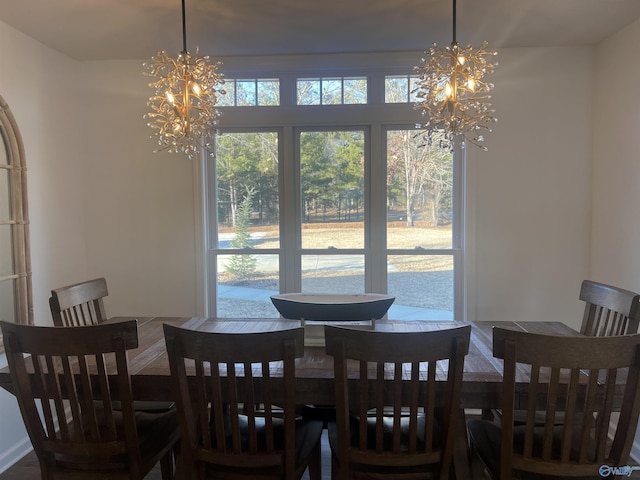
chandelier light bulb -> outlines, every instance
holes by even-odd
[[[447,82],[445,88],[445,98],[447,98],[447,99],[451,97],[453,92],[450,82]]]
[[[467,82],[467,86],[470,91],[475,91],[475,81],[473,78],[469,78]]]

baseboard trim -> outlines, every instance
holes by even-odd
[[[5,451],[0,454],[0,473],[3,473],[19,461],[33,450],[30,440],[27,437],[11,448]]]

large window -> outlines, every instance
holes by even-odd
[[[26,169],[24,163],[24,152],[21,138],[14,119],[8,106],[0,96],[0,319],[7,321],[21,323],[33,323],[31,288],[31,277],[28,230],[29,225],[27,208],[26,187]],[[0,340],[0,350],[4,349]]]
[[[383,74],[379,78],[367,77],[369,103],[299,105],[301,90],[312,79],[300,76],[280,82],[282,99],[292,99],[293,103],[275,107],[268,118],[246,111],[225,110],[226,125],[216,140],[216,158],[208,161],[209,211],[208,253],[209,315],[221,317],[278,318],[269,295],[290,292],[321,293],[388,293],[396,297],[388,317],[398,319],[452,319],[461,317],[462,268],[461,161],[450,152],[426,145],[415,128],[415,114],[410,104],[387,104],[395,84],[400,91],[395,98],[409,98],[408,81],[390,81]],[[342,90],[346,79],[362,77],[339,77]]]

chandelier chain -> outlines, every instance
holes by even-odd
[[[186,27],[186,13],[185,0],[182,0],[182,30],[183,44],[183,48],[182,52],[185,53],[187,52]]]

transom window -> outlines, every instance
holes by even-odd
[[[417,87],[418,76],[414,75],[392,75],[388,76],[385,76],[385,103],[403,103],[414,102],[418,99],[413,93]]]
[[[225,79],[222,89],[226,93],[220,96],[220,106],[276,106],[280,104],[279,79]]]
[[[297,81],[297,105],[330,105],[353,104],[367,104],[367,77],[322,77],[320,78],[299,78]]]

